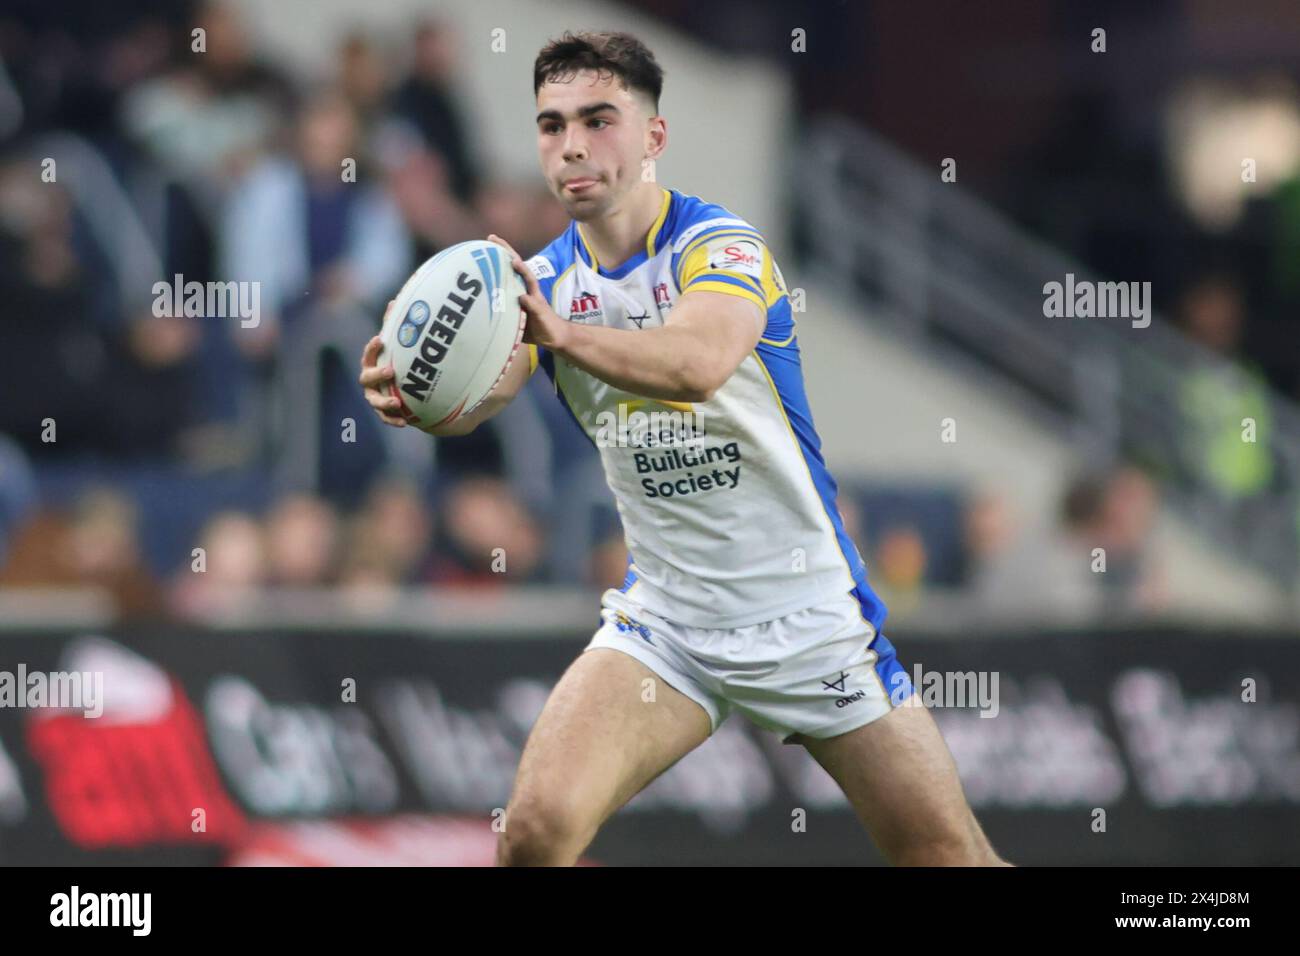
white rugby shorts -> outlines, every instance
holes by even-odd
[[[710,716],[712,734],[734,709],[759,726],[780,734],[784,743],[798,743],[797,735],[820,739],[837,736],[878,719],[909,698],[914,689],[891,644],[862,614],[862,607],[854,593],[766,622],[733,629],[707,629],[671,622],[643,609],[629,594],[611,589],[602,596],[601,625],[583,651],[605,646],[633,656],[671,686],[697,702]]]

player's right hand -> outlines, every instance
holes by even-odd
[[[510,254],[513,268],[525,284],[526,293],[519,297],[519,304],[526,317],[526,326],[522,342],[545,348],[559,355],[564,355],[570,324],[555,312],[541,293],[539,282],[522,258],[509,243],[494,234],[489,234],[488,240],[504,247]]]
[[[384,423],[402,428],[408,423],[399,415],[400,401],[390,393],[389,384],[396,377],[392,364],[379,365],[379,356],[383,346],[381,337],[377,334],[367,342],[361,357],[361,372],[359,378],[366,400]],[[385,311],[385,322],[396,300],[390,300]]]

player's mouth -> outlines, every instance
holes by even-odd
[[[563,181],[563,187],[571,193],[577,195],[581,194],[598,183],[599,179],[591,177],[580,177]]]

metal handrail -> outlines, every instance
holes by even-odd
[[[976,369],[1023,394],[1030,411],[1067,434],[1089,461],[1106,465],[1140,451],[1187,480],[1164,486],[1166,499],[1217,545],[1227,544],[1282,585],[1295,589],[1300,565],[1294,533],[1300,509],[1300,406],[1272,392],[1268,407],[1275,428],[1262,436],[1273,458],[1276,478],[1262,505],[1266,516],[1253,531],[1240,529],[1231,502],[1223,501],[1186,469],[1177,440],[1185,431],[1177,387],[1193,369],[1233,375],[1238,366],[1194,342],[1152,312],[1150,326],[1135,330],[1127,319],[1057,319],[1043,315],[1043,284],[1073,274],[1076,280],[1103,281],[1093,271],[1021,230],[1011,220],[869,131],[843,119],[820,119],[810,128],[798,157],[801,189],[798,200],[810,260],[843,294],[871,301],[872,316],[946,360]]]

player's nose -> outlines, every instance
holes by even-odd
[[[570,163],[585,160],[588,154],[585,140],[580,133],[568,132],[566,136],[563,155],[566,162]]]

